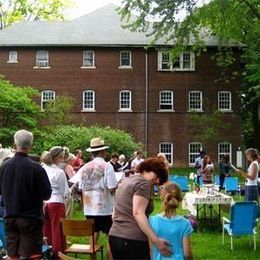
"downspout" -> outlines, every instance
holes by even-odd
[[[145,55],[145,113],[144,136],[145,151],[148,152],[148,89],[149,85],[148,78],[148,53],[146,50]]]

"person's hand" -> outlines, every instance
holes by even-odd
[[[161,238],[157,238],[155,242],[155,244],[162,255],[167,256],[171,256],[172,254],[172,252],[169,247],[170,243],[169,245],[169,241],[166,240]]]

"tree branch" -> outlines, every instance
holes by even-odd
[[[250,1],[246,0],[243,0],[243,1],[248,8],[249,6],[249,8],[252,12],[255,17],[259,19],[257,20],[260,20],[260,13],[257,8],[256,6],[255,8],[255,4],[254,6]]]

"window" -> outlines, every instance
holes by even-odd
[[[221,91],[219,92],[218,93],[218,109],[222,111],[231,111],[232,107],[231,106],[231,92],[227,91]]]
[[[129,67],[133,66],[131,64],[131,51],[121,51],[120,54],[120,67]]]
[[[9,56],[8,63],[17,63],[18,62],[17,57],[17,51],[9,51]]]
[[[56,99],[55,98],[55,91],[49,90],[45,90],[41,92],[41,108],[43,111],[46,107],[49,101]]]
[[[124,91],[120,91],[120,92],[119,96],[120,95],[119,99],[120,98],[119,102],[120,102],[119,106],[119,110],[123,110],[124,112],[124,110],[131,111],[131,91],[125,90]]]
[[[95,65],[95,58],[94,51],[83,51],[83,67],[94,67]]]
[[[190,165],[194,165],[195,160],[200,154],[201,149],[202,151],[202,144],[198,142],[191,142],[193,143],[189,143],[189,163]]]
[[[173,98],[173,92],[171,91],[160,91],[159,109],[160,110],[172,110],[174,109]]]
[[[202,111],[202,92],[200,91],[190,91],[189,94],[189,109],[190,111],[194,110],[195,111]]]
[[[173,162],[173,143],[167,142],[162,142],[164,143],[160,143],[159,146],[159,152],[164,153],[166,157],[170,164],[174,163]]]
[[[36,56],[36,66],[39,67],[48,67],[49,65],[49,58],[48,51],[40,50],[41,51],[37,51]]]
[[[219,143],[218,146],[218,160],[220,161],[223,155],[225,154],[229,154],[230,158],[230,162],[232,162],[232,149],[231,144],[227,142],[222,142],[224,143]]]
[[[94,111],[95,109],[95,92],[91,90],[85,90],[87,91],[83,91],[83,110],[88,111]]]
[[[181,71],[194,71],[195,69],[195,54],[192,52],[185,52],[181,53],[179,57],[175,59],[176,60],[172,63],[170,60],[170,52],[168,51],[158,51],[158,70],[165,71],[170,71],[174,70]]]

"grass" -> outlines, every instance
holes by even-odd
[[[260,223],[258,223],[256,239],[257,248],[255,252],[253,249],[253,243],[252,236],[235,237],[233,240],[234,248],[233,253],[230,249],[230,238],[225,232],[225,242],[223,246],[221,241],[222,235],[221,231],[221,227],[219,224],[218,228],[211,231],[205,228],[204,227],[210,223],[200,223],[199,226],[199,230],[191,235],[191,240],[193,255],[194,259],[213,260],[222,260],[229,259],[227,260],[244,259],[250,260],[253,259],[260,259]],[[194,172],[193,168],[187,168],[185,169],[174,169],[170,174],[182,175],[188,176],[189,172]],[[79,206],[76,203],[76,208],[74,216],[75,219],[84,219],[83,213]],[[153,215],[160,212],[161,204],[159,197],[156,197],[154,201],[155,208],[154,209]],[[99,241],[105,246],[107,242],[106,236],[102,234]],[[189,214],[189,212],[181,209],[178,210],[178,214],[182,215]],[[71,238],[70,241],[73,242],[78,241],[76,242],[80,243],[84,241],[80,239]],[[222,212],[222,216],[230,217],[228,212]],[[239,201],[241,198],[238,196],[234,196],[234,201]],[[83,259],[87,259],[86,256],[79,256]],[[105,258],[106,256],[106,249],[105,251]]]

